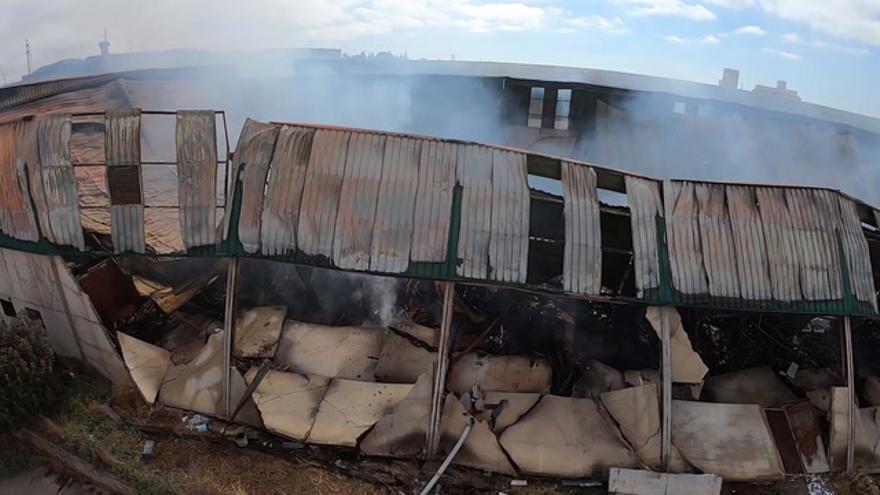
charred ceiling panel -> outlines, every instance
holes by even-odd
[[[105,154],[107,162],[107,179],[111,202],[111,234],[115,252],[120,253],[130,251],[144,254],[145,248],[143,190],[140,168],[141,167],[140,110],[136,109],[109,111],[105,114]]]
[[[626,176],[625,181],[628,200],[630,207],[632,231],[635,278],[638,298],[646,297],[646,291],[656,291],[660,286],[659,243],[658,236],[658,218],[663,218],[663,205],[659,189],[659,182],[630,176]]]
[[[77,183],[70,156],[71,117],[67,115],[50,115],[37,118],[37,138],[39,158],[39,173],[32,176],[31,186],[38,212],[46,212],[40,214],[42,225],[44,213],[47,217],[48,230],[44,227],[43,234],[49,239],[58,244],[74,246],[84,250],[84,241],[80,218]]]
[[[734,247],[736,254],[736,265],[740,288],[742,298],[749,300],[768,300],[772,298],[772,294],[768,264],[768,254],[754,187],[726,186],[726,195]]]
[[[421,147],[418,187],[415,205],[414,228],[411,255],[412,262],[444,262],[447,257],[448,237],[457,159],[460,146],[452,143],[435,141],[425,141]]]
[[[179,210],[180,224],[184,245],[187,249],[197,246],[213,245],[216,241],[216,184],[217,156],[215,116],[213,111],[178,111],[176,122],[176,134]]]
[[[587,294],[599,294],[601,287],[601,274],[602,262],[600,216],[595,169],[568,162],[562,162],[561,170],[564,202],[565,243],[563,276],[564,280],[564,289],[568,292]]]
[[[525,154],[498,150],[494,150],[492,161],[492,196],[489,250],[489,259],[492,279],[504,282],[525,283],[527,274],[529,231],[529,209],[530,203]]]
[[[233,158],[233,171],[241,174],[242,198],[239,226],[239,238],[245,251],[251,253],[258,252],[260,243],[260,227],[266,181],[270,164],[278,135],[279,127],[267,125],[248,120],[242,133],[242,137]]]
[[[848,198],[838,195],[841,221],[841,236],[843,252],[846,260],[850,281],[850,288],[853,294],[858,301],[869,303],[876,312],[877,306],[873,278],[867,241],[863,233],[855,202]]]
[[[740,288],[730,218],[725,197],[725,189],[723,185],[715,184],[695,184],[695,191],[699,212],[699,220],[700,238],[710,295],[717,297],[736,298],[740,296]]]
[[[333,261],[337,267],[352,270],[368,270],[370,266],[370,258],[373,228],[376,217],[376,209],[382,172],[386,137],[382,135],[362,133],[353,133],[350,139],[345,164],[345,170],[340,193],[333,243]]]
[[[36,241],[38,237],[36,224],[30,209],[30,198],[23,193],[27,188],[22,188],[22,184],[26,184],[25,169],[17,166],[19,162],[17,144],[16,138],[19,133],[18,128],[26,123],[0,125],[0,228],[8,235],[14,238],[23,240]]]
[[[834,227],[839,223],[839,211],[836,205],[832,205],[826,191],[799,189],[786,189],[785,194],[794,228],[799,258],[802,298],[808,300],[838,300],[842,298],[839,252],[834,231]]]
[[[414,229],[414,210],[418,189],[420,157],[422,143],[418,140],[389,136],[386,141],[375,221],[373,229],[370,259],[370,270],[391,273],[402,273],[408,269]]]
[[[316,130],[312,146],[312,150],[306,175],[297,231],[297,240],[298,248],[308,255],[320,255],[330,259],[333,249],[334,230],[345,168],[345,164],[351,133],[332,130]]]
[[[768,263],[773,299],[786,302],[800,299],[799,263],[797,259],[798,246],[784,190],[765,187],[756,188],[757,202],[761,217],[763,231],[767,246]]]
[[[664,194],[667,240],[673,285],[677,291],[685,295],[696,295],[709,293],[701,246],[698,203],[697,204],[693,183],[673,181],[664,181]]]
[[[265,255],[282,255],[296,248],[296,228],[300,214],[300,207],[315,130],[283,125],[280,130],[271,163],[263,206],[261,226],[261,252]]]
[[[461,146],[459,150],[456,173],[456,179],[462,188],[461,220],[458,253],[459,257],[457,271],[458,275],[470,278],[486,279],[491,226],[492,202],[492,172],[493,164],[491,148],[480,146]]]

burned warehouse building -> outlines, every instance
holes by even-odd
[[[134,385],[151,407],[178,409],[302,444],[339,447],[366,457],[449,460],[456,465],[502,475],[637,482],[631,469],[709,476],[694,482],[777,480],[789,475],[853,471],[880,472],[880,379],[876,279],[880,268],[880,216],[876,165],[880,152],[880,120],[802,102],[785,84],[741,91],[732,70],[716,86],[605,71],[507,64],[335,56],[298,57],[285,74],[260,74],[218,65],[160,69],[102,66],[106,73],[0,87],[0,317],[40,320],[57,355],[83,362],[116,384]]]

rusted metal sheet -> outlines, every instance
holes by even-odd
[[[698,207],[695,196],[694,183],[674,181],[664,181],[664,190],[665,214],[668,247],[673,286],[680,293],[688,295],[708,294],[707,278],[704,267],[700,236]]]
[[[767,248],[761,223],[761,219],[754,188],[745,186],[726,186],[727,203],[729,212],[733,242],[736,253],[736,266],[739,282],[741,297],[747,300],[772,300],[772,294],[768,263]]]
[[[504,282],[525,283],[527,274],[529,233],[529,211],[530,201],[526,165],[526,154],[499,150],[494,150],[492,172],[492,198],[489,251],[489,261],[492,279]]]
[[[261,220],[261,252],[265,255],[282,255],[296,248],[296,227],[299,220],[300,206],[315,130],[291,126],[281,126],[270,167]]]
[[[105,112],[105,154],[108,168],[107,173],[108,187],[111,199],[111,234],[115,252],[120,253],[128,251],[139,253],[145,253],[144,214],[142,201],[143,195],[142,179],[140,173],[141,161],[140,110],[135,109],[109,111]]]
[[[413,262],[442,262],[446,260],[453,193],[455,182],[456,166],[460,145],[447,142],[433,141],[424,141],[421,146],[418,186],[413,224],[414,224],[411,258]]]
[[[561,167],[564,207],[565,240],[563,274],[564,289],[568,292],[587,294],[599,294],[601,287],[601,264],[602,260],[601,241],[600,214],[595,170],[591,167],[563,161]]]
[[[22,124],[7,124],[0,126],[0,229],[9,236],[22,240],[37,241],[38,235],[36,223],[31,212],[29,195],[25,195],[27,179],[23,163],[18,157],[17,138],[20,134],[18,127]]]
[[[386,139],[375,221],[373,230],[370,260],[370,270],[391,273],[401,273],[406,271],[409,265],[410,254],[414,231],[413,219],[418,188],[420,159],[422,142],[418,140],[390,136]]]
[[[277,126],[270,124],[262,123],[248,118],[245,122],[236,145],[230,165],[226,194],[226,198],[232,198],[234,193],[237,181],[239,178],[239,172],[242,163],[249,163],[254,161],[253,154],[264,152],[260,146],[251,145],[250,141],[257,139],[261,136],[264,140],[266,132],[270,134],[276,132]],[[228,216],[224,216],[223,223],[223,238],[227,239],[229,235],[230,219]],[[270,149],[269,158],[272,152]]]
[[[249,120],[236,149],[233,159],[233,170],[240,174],[242,195],[239,225],[239,237],[245,251],[252,253],[259,251],[260,239],[261,220],[266,182],[270,163],[278,137],[279,126],[255,123]]]
[[[832,203],[828,196],[830,192],[817,190],[789,188],[784,191],[791,216],[800,262],[800,277],[803,300],[838,300],[842,298],[839,252],[834,231],[839,216],[837,205]]]
[[[625,176],[625,183],[629,207],[630,207],[635,281],[638,297],[644,297],[647,290],[657,290],[660,286],[659,249],[657,227],[658,218],[662,218],[664,214],[663,203],[660,194],[658,182],[637,177]]]
[[[24,209],[14,213],[13,218],[23,240],[38,241],[40,237],[39,215],[35,209],[35,202],[32,197],[29,187],[32,169],[37,169],[39,164],[39,155],[36,136],[36,123],[32,120],[18,122],[15,128],[15,169],[18,181],[16,193],[20,195]],[[45,214],[45,201],[39,204]]]
[[[699,216],[700,242],[708,282],[709,294],[716,297],[736,298],[740,296],[740,283],[738,275],[736,260],[736,254],[728,209],[725,197],[725,189],[723,185],[698,183],[694,187],[697,200]]]
[[[216,188],[217,154],[215,116],[213,111],[178,111],[176,118],[176,135],[179,211],[179,224],[185,248],[216,244]]]
[[[319,129],[315,133],[303,192],[297,231],[297,247],[308,255],[318,255],[330,258],[333,253],[333,240],[337,214],[351,132]]]
[[[861,223],[854,201],[841,195],[837,195],[840,213],[840,231],[843,250],[847,265],[850,281],[850,288],[856,300],[869,303],[876,311],[877,307],[870,256],[867,241],[862,230]]]
[[[80,220],[77,184],[71,161],[70,148],[71,124],[70,115],[52,115],[37,117],[37,134],[39,158],[39,187],[33,189],[36,201],[45,200],[49,229],[44,231],[47,238],[58,244],[74,246],[84,250],[84,240]]]
[[[800,265],[798,252],[799,246],[796,240],[790,212],[785,197],[785,190],[767,187],[759,187],[755,189],[762,223],[762,228],[767,248],[768,264],[773,300],[788,302],[801,299],[800,278]]]
[[[460,147],[456,167],[456,179],[462,188],[461,219],[458,249],[458,262],[457,271],[458,275],[470,278],[481,279],[487,278],[490,235],[491,231],[492,180],[493,164],[492,149],[484,146],[470,145]]]
[[[363,133],[353,133],[350,139],[345,164],[344,178],[341,187],[333,243],[333,261],[338,268],[356,270],[368,270],[370,266],[370,257],[373,228],[381,178],[386,137],[382,135]]]

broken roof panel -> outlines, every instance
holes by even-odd
[[[318,129],[315,133],[305,179],[297,231],[297,247],[308,255],[320,255],[328,259],[332,256],[334,232],[341,189],[345,172],[346,158],[351,132]]]
[[[291,126],[283,126],[280,130],[269,170],[261,220],[261,253],[265,255],[282,255],[297,248],[296,234],[300,213],[300,207],[315,130]]]
[[[663,217],[663,206],[658,182],[646,179],[626,175],[625,179],[626,191],[630,208],[633,249],[633,259],[637,292],[638,298],[644,298],[660,288],[661,283],[660,268],[660,239],[658,239],[658,219]]]
[[[217,152],[215,122],[215,115],[213,111],[178,111],[176,121],[176,136],[180,221],[183,244],[187,249],[197,246],[213,245],[216,241],[216,192]]]
[[[601,287],[601,274],[602,262],[600,217],[596,173],[592,167],[585,167],[571,162],[563,161],[561,171],[564,203],[565,241],[563,269],[565,291],[583,294],[599,294]]]
[[[491,279],[502,282],[525,284],[527,274],[529,235],[529,211],[530,201],[526,167],[526,154],[503,151],[495,149],[492,154],[491,217],[489,247],[489,263]]]
[[[486,279],[488,274],[489,242],[491,232],[492,172],[492,149],[481,146],[462,146],[459,150],[456,173],[456,180],[462,186],[461,222],[459,234],[458,255],[461,261],[457,268],[458,275],[468,278],[479,279]]]
[[[416,202],[420,169],[420,157],[422,143],[418,140],[389,136],[386,141],[382,167],[382,172],[372,236],[370,263],[370,270],[391,273],[404,273],[409,266],[410,255],[414,237],[414,210]],[[430,163],[425,166],[433,167],[435,163]]]
[[[412,262],[441,262],[446,261],[449,231],[452,213],[452,204],[459,145],[448,142],[430,140],[422,142],[420,157],[418,188],[415,205],[414,228],[411,255]]]

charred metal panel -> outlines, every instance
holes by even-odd
[[[460,147],[456,167],[456,179],[462,188],[461,223],[458,250],[457,271],[458,275],[470,278],[481,279],[487,278],[492,207],[492,180],[493,164],[492,149],[484,146],[471,145]]]
[[[383,164],[386,136],[364,133],[353,133],[350,139],[345,164],[345,171],[340,193],[333,243],[333,261],[337,267],[352,270],[369,270],[370,264],[371,244]]]
[[[698,183],[695,188],[699,214],[699,222],[701,248],[708,282],[709,294],[716,297],[740,298],[740,287],[730,217],[725,199],[725,189],[723,185]]]
[[[460,145],[447,142],[425,141],[421,147],[418,187],[415,205],[414,227],[411,256],[413,262],[444,262],[447,257],[448,240],[452,201],[455,182],[456,166]]]
[[[240,143],[235,152],[233,166],[235,171],[240,171],[242,186],[242,200],[239,225],[239,237],[243,248],[246,252],[253,253],[259,251],[261,231],[261,220],[266,182],[271,161],[279,132],[279,126],[268,126],[261,124],[254,124],[248,129],[242,133],[248,132],[248,140]]]
[[[529,209],[530,203],[525,154],[499,150],[493,150],[492,182],[491,231],[489,246],[489,260],[492,279],[503,282],[526,283],[528,252],[529,230]]]
[[[742,186],[726,186],[726,193],[734,247],[736,252],[736,268],[739,281],[741,297],[747,300],[771,300],[772,294],[768,263],[767,248],[761,223],[760,213],[754,188]]]
[[[145,253],[143,190],[140,168],[141,164],[141,146],[140,131],[141,115],[138,109],[107,111],[105,117],[105,154],[107,162],[107,179],[111,202],[111,234],[115,253],[130,251],[138,253]]]
[[[34,241],[38,240],[37,226],[30,207],[30,197],[26,194],[27,190],[26,184],[27,179],[23,158],[29,153],[24,143],[18,141],[21,136],[19,127],[26,123],[0,125],[0,229],[9,236],[21,240]]]
[[[826,191],[793,188],[784,190],[789,207],[800,259],[800,277],[803,300],[838,300],[842,298],[839,252],[834,230],[839,221],[838,206],[832,203],[829,197],[830,192]]]
[[[664,181],[664,193],[666,228],[673,287],[679,292],[686,295],[708,294],[708,286],[701,247],[698,210],[693,183],[673,181]]]
[[[308,255],[319,255],[330,258],[333,253],[334,232],[350,137],[352,133],[340,131],[319,129],[315,133],[304,186],[297,231],[297,244],[299,249]]]
[[[663,217],[663,204],[660,194],[658,182],[631,176],[625,176],[625,182],[631,217],[635,279],[638,298],[645,298],[645,291],[657,290],[660,286],[660,277],[658,227],[658,219]]]
[[[248,118],[243,127],[233,155],[229,173],[229,180],[227,185],[226,198],[233,198],[236,184],[239,179],[239,172],[242,164],[257,163],[270,160],[273,150],[271,149],[265,150],[266,146],[260,144],[271,140],[274,146],[274,136],[277,136],[277,126],[263,123]],[[224,239],[228,239],[230,216],[225,215],[223,225]],[[262,191],[259,196],[262,197]]]
[[[602,248],[601,241],[600,213],[597,190],[596,173],[593,168],[569,162],[562,162],[561,170],[564,204],[565,241],[563,275],[564,289],[568,292],[587,294],[599,294],[601,287]]]
[[[856,300],[869,303],[876,312],[877,306],[870,256],[867,241],[862,230],[861,223],[854,201],[841,195],[838,195],[841,222],[840,229],[841,240],[850,280],[850,288]]]
[[[45,203],[48,226],[43,232],[46,238],[57,244],[73,246],[84,250],[84,240],[80,217],[77,183],[70,153],[71,119],[70,115],[48,115],[37,117],[37,138],[39,158],[39,170],[38,179],[31,182],[35,203]]]
[[[758,187],[756,193],[764,236],[767,247],[768,263],[773,299],[786,302],[799,300],[801,296],[799,271],[800,267],[798,251],[799,247],[796,239],[784,190],[766,187]]]
[[[418,188],[420,158],[422,142],[418,140],[389,136],[386,141],[372,239],[370,259],[370,270],[391,273],[403,273],[408,269],[414,228],[413,224],[414,212]]]
[[[280,130],[269,170],[261,220],[261,252],[265,255],[282,255],[296,248],[296,228],[299,220],[300,208],[315,130],[283,125]]]
[[[217,156],[215,116],[213,111],[178,111],[176,118],[176,135],[179,211],[180,228],[185,248],[216,244],[216,188]]]

